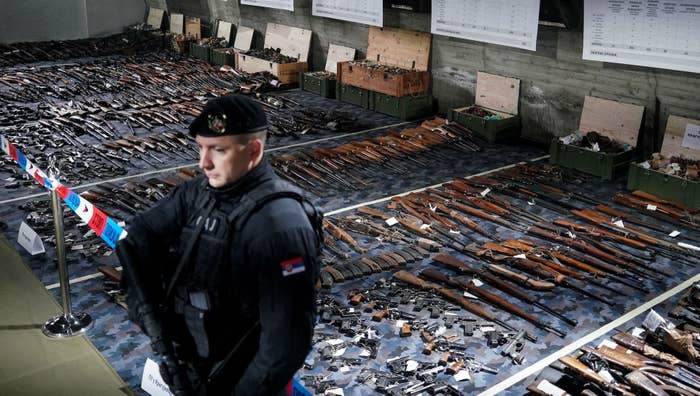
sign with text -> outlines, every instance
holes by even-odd
[[[156,29],[160,29],[162,24],[164,13],[165,13],[163,9],[154,8],[150,8],[147,19],[147,24],[152,27]]]
[[[170,17],[170,26],[169,30],[171,33],[180,34],[184,34],[184,16],[183,14],[173,13]]]
[[[156,362],[149,358],[147,358],[142,375],[141,387],[144,391],[153,396],[173,396],[173,393],[169,389],[168,385],[163,380],[161,376],[159,366]]]
[[[627,1],[611,0],[584,0],[584,28],[583,59],[652,67],[700,73],[700,27],[700,0],[686,0],[682,2],[661,2],[653,0]]]
[[[441,35],[531,50],[536,50],[540,0],[432,0],[431,27],[431,33]]]
[[[358,23],[381,27],[383,26],[383,1],[370,1],[366,0],[362,1],[328,0],[313,0],[312,7],[312,15],[348,21]]]
[[[241,0],[241,5],[247,5],[263,7],[270,8],[281,9],[289,11],[294,11],[294,0]]]
[[[688,123],[686,127],[684,136],[682,146],[693,149],[700,150],[700,125],[692,124]]]
[[[18,233],[17,241],[26,251],[32,255],[40,254],[45,252],[45,248],[41,239],[37,233],[28,225],[22,220]]]

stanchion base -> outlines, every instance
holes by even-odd
[[[80,335],[86,332],[92,325],[92,319],[90,315],[86,313],[78,312],[68,316],[64,314],[55,316],[46,321],[42,329],[45,336],[52,338],[65,338]]]

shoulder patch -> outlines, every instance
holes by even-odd
[[[286,277],[287,276],[291,275],[305,271],[304,261],[302,257],[297,257],[281,262],[280,264],[282,275]]]

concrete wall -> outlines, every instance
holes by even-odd
[[[109,35],[123,31],[125,27],[144,21],[147,14],[147,7],[143,0],[114,0],[110,1],[100,0],[85,0],[87,11],[87,20],[88,36],[93,37],[104,36]]]
[[[441,36],[433,36],[431,62],[433,93],[438,100],[440,110],[443,114],[450,108],[473,103],[477,71],[484,71],[521,79],[520,111],[523,119],[523,135],[535,140],[545,142],[553,136],[565,135],[577,128],[585,94],[647,106],[645,130],[651,144],[658,129],[663,129],[669,113],[700,119],[700,75],[652,68],[629,66],[582,60],[582,32],[540,26],[536,52]],[[259,32],[253,43],[254,48],[261,47],[266,24],[274,22],[313,30],[310,62],[313,71],[324,67],[329,42],[356,48],[360,57],[364,56],[367,45],[368,26],[324,18],[312,17],[311,12],[311,0],[295,0],[295,12],[240,5],[238,1],[206,0],[167,0],[170,9],[174,6],[200,16],[209,11],[209,21],[220,19],[255,28]],[[414,13],[384,8],[384,26],[430,32],[430,15],[426,13]]]
[[[126,26],[144,21],[147,9],[143,0],[27,0],[20,1],[6,0],[0,0],[0,42],[6,43],[32,41],[65,40],[101,36],[122,32]]]
[[[7,43],[27,41],[42,41],[76,39],[88,37],[88,31],[86,15],[86,6],[84,0],[63,0],[59,1],[43,0],[25,0],[21,1],[5,0],[0,0],[0,42]]]

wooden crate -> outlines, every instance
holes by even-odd
[[[453,109],[448,114],[448,119],[456,121],[467,127],[491,143],[508,139],[517,138],[520,134],[520,118],[518,114],[520,85],[519,79],[500,76],[482,72],[478,72],[475,99],[475,105]],[[472,114],[467,111],[475,107],[485,109],[501,117],[498,119],[489,119]]]
[[[663,198],[678,201],[692,207],[700,208],[700,183],[676,176],[667,174],[653,169],[649,169],[637,163],[632,163],[629,169],[627,185],[628,190],[641,190]],[[700,150],[690,148],[682,146],[687,124],[700,125],[700,121],[671,115],[668,120],[660,153],[667,158],[681,154],[686,158],[700,161]]]
[[[586,132],[595,131],[622,144],[628,144],[634,149],[614,154],[598,152],[585,148],[563,143],[559,138],[554,138],[550,147],[550,163],[578,170],[598,176],[605,180],[611,179],[616,175],[627,170],[629,166],[638,156],[636,145],[644,114],[644,107],[630,104],[586,96],[579,127],[579,131]]]
[[[238,70],[252,73],[254,72],[267,71],[275,75],[281,83],[294,83],[298,81],[300,71],[304,72],[308,70],[308,65],[307,60],[310,49],[311,37],[312,31],[273,23],[268,23],[265,38],[264,48],[279,48],[282,54],[288,56],[297,58],[300,61],[291,63],[278,63],[265,60],[247,55],[243,52],[238,53],[236,59],[236,66]]]
[[[380,28],[371,26],[369,30],[367,56],[366,61],[378,63],[385,66],[399,67],[411,71],[400,74],[391,74],[363,65],[353,65],[348,62],[339,62],[338,67],[338,78],[341,83],[397,97],[417,94],[429,91],[429,81],[430,76],[428,71],[431,40],[431,33],[389,28]]]

